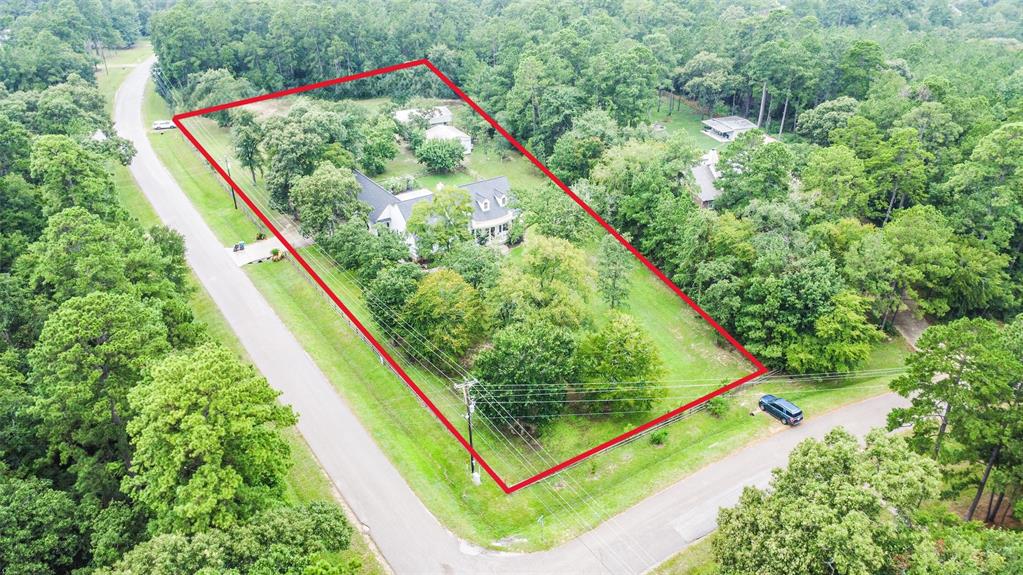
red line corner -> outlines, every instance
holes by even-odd
[[[587,458],[633,437],[684,412],[766,373],[768,369],[633,246],[444,74],[429,59],[419,59],[364,72],[173,115],[172,121],[187,139],[277,238],[301,266],[362,334],[387,363],[424,403],[454,437],[481,465],[505,493],[509,494],[553,475]],[[245,105],[380,75],[423,65],[434,74],[463,101],[479,114],[514,147],[615,238],[749,361],[755,366],[755,371],[722,387],[620,435],[585,451],[520,482],[508,485],[443,414],[397,362],[282,234],[185,126],[182,120]]]

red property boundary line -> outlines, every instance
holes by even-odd
[[[172,121],[217,172],[278,239],[295,259],[420,399],[465,449],[474,457],[507,495],[557,473],[597,453],[631,438],[715,397],[727,392],[767,372],[767,368],[622,236],[457,86],[428,59],[420,59],[378,69],[253,97],[175,115]],[[520,482],[508,485],[454,426],[318,274],[184,125],[183,120],[249,104],[326,87],[423,65],[435,75],[461,99],[486,120],[489,124],[607,231],[756,367],[755,371],[720,388],[616,437],[602,443]]]

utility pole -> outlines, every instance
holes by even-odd
[[[472,418],[475,408],[475,401],[471,396],[470,390],[478,381],[474,379],[469,379],[460,384],[456,384],[456,388],[461,389],[466,406],[466,418],[468,425],[468,439],[470,448],[473,448],[473,435]],[[470,451],[469,461],[472,480],[475,485],[480,485],[480,475],[476,467],[474,455]]]
[[[230,157],[225,158],[226,170],[228,174],[229,181],[228,183],[231,193],[234,207],[237,211],[238,205],[235,191],[233,183],[233,178],[231,175],[231,170]]]

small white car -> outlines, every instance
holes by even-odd
[[[152,123],[152,129],[158,131],[172,129],[176,128],[175,124],[169,120],[162,120]]]

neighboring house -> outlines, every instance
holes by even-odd
[[[509,206],[511,202],[510,185],[506,177],[500,176],[493,178],[459,186],[469,192],[473,205],[470,227],[476,236],[491,241],[502,243],[506,241],[509,228],[517,213]],[[416,252],[415,237],[407,232],[407,226],[414,206],[423,201],[431,201],[434,192],[426,189],[412,190],[397,194],[393,194],[359,171],[352,170],[360,187],[359,200],[369,205],[371,209],[368,219],[371,226],[384,226],[404,235],[411,251]]]
[[[446,106],[438,106],[433,108],[421,109],[407,109],[395,111],[393,116],[396,121],[403,124],[410,122],[417,116],[421,116],[425,117],[429,126],[444,125],[450,125],[453,119],[453,115],[450,109]]]
[[[739,116],[726,116],[728,117],[711,118],[702,122],[704,131],[707,135],[719,141],[728,142],[732,141],[739,135],[758,126],[746,119]]]
[[[439,124],[429,128],[425,133],[426,140],[456,140],[460,142],[463,147],[465,154],[470,154],[472,150],[472,141],[470,136],[456,127],[449,125]]]
[[[721,192],[715,185],[716,180],[721,177],[721,173],[717,169],[718,155],[717,151],[712,149],[702,157],[700,163],[693,167],[691,171],[694,177],[697,187],[693,195],[694,202],[699,206],[705,208],[712,208],[715,200],[720,196]]]

